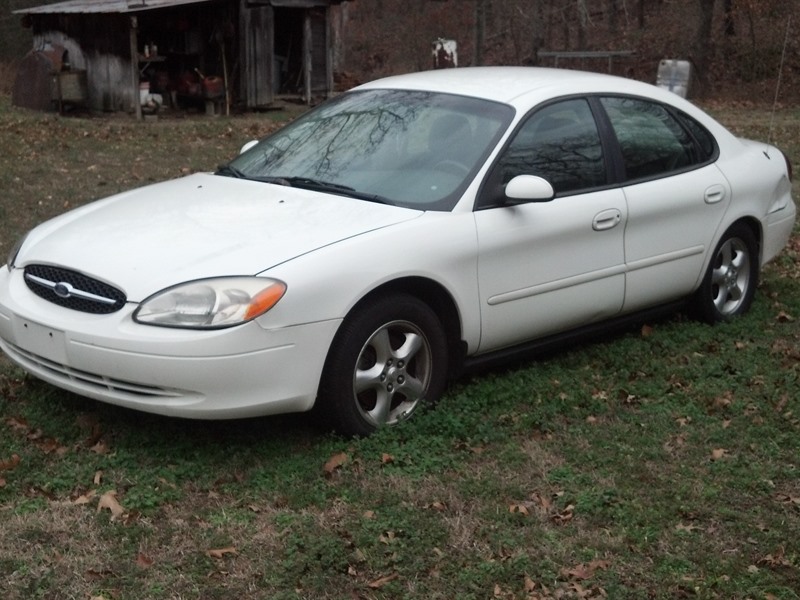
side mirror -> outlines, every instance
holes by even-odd
[[[254,147],[254,146],[258,144],[258,140],[251,140],[243,145],[240,150],[239,154],[242,154]]]
[[[551,184],[542,177],[530,175],[518,175],[510,180],[505,187],[505,195],[512,205],[525,202],[546,202],[552,200],[555,196],[555,192]]]

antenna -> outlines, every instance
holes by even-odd
[[[783,46],[776,85],[775,93],[771,115],[768,137],[767,141],[768,145],[772,143],[772,138],[774,122],[782,76],[783,69],[788,43],[791,21],[791,15],[788,16],[786,27],[785,38]],[[769,146],[764,153],[769,158],[768,150]]]

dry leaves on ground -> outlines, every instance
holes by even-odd
[[[206,551],[206,555],[212,558],[217,559],[221,559],[228,555],[236,555],[237,551],[235,547],[224,547],[226,548],[210,549]]]
[[[125,510],[116,498],[117,494],[116,490],[111,490],[104,493],[99,499],[96,512],[100,512],[101,510],[106,509],[110,511],[112,515],[111,520],[119,518],[125,514]]]
[[[346,463],[348,459],[348,455],[344,452],[340,452],[332,456],[325,464],[323,468],[326,478],[331,476]]]

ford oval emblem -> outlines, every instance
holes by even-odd
[[[55,284],[53,288],[54,293],[59,297],[63,299],[67,299],[71,297],[72,287],[69,283],[64,282],[60,282]]]

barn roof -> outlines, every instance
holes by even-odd
[[[210,2],[215,0],[66,0],[57,3],[16,10],[14,14],[94,14],[131,13],[190,4],[198,4]],[[271,4],[275,6],[290,6],[303,7],[322,6],[339,3],[344,0],[252,0],[252,4]]]
[[[13,11],[17,14],[93,14],[118,13],[130,13],[189,4],[205,3],[212,0],[65,0],[67,1]]]

